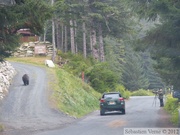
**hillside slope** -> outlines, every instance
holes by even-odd
[[[56,69],[50,69],[51,76],[54,71],[54,75],[56,78],[55,80],[51,80],[50,85],[50,86],[53,90],[53,93],[50,100],[52,101],[52,104],[58,107],[58,109],[72,116],[79,117],[80,117],[95,110],[99,108],[98,99],[100,98],[100,94],[97,92],[87,84],[81,80],[82,79],[76,77],[62,69],[58,68],[54,68]]]
[[[74,76],[66,71],[62,69],[57,66],[54,68],[49,68],[44,65],[44,61],[48,58],[46,57],[25,57],[23,58],[12,58],[8,59],[8,61],[12,61],[25,63],[43,67],[45,67],[48,75],[48,84],[49,100],[52,108],[57,108],[65,113],[75,117],[80,117],[85,115],[99,108],[99,103],[98,99],[102,96],[86,83],[84,82],[79,78]]]

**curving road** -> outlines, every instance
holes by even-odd
[[[113,113],[102,116],[99,115],[99,111],[96,111],[91,114],[78,122],[67,127],[62,129],[51,131],[42,132],[34,134],[35,135],[99,135],[103,134],[104,135],[123,135],[124,133],[124,128],[167,128],[174,127],[169,121],[169,116],[165,113],[163,109],[159,107],[159,101],[153,97],[131,97],[130,100],[126,101],[126,114],[124,115],[116,113]]]
[[[33,132],[41,130],[47,130],[59,128],[66,125],[67,124],[73,122],[75,119],[64,114],[54,109],[50,108],[48,101],[48,88],[46,70],[42,68],[30,65],[17,63],[12,63],[13,67],[17,70],[17,74],[14,78],[12,84],[9,89],[9,93],[5,100],[3,102],[1,108],[0,122],[4,124],[6,128],[5,129],[4,135],[29,135],[27,134],[32,135]],[[30,79],[30,85],[26,86],[24,86],[22,80],[22,76],[26,73],[29,75]]]
[[[166,127],[174,127],[169,121],[169,116],[159,106],[159,101],[153,97],[131,97],[126,103],[126,114],[122,115],[117,113],[109,114],[102,116],[99,115],[99,111],[96,111],[81,119],[77,121],[73,118],[68,116],[49,107],[48,98],[48,85],[47,87],[48,78],[46,74],[46,70],[42,68],[30,65],[21,64],[17,63],[12,63],[14,67],[18,72],[13,81],[8,95],[4,101],[1,108],[0,122],[4,123],[6,129],[3,135],[101,135],[99,134],[108,135],[112,134],[115,135],[123,135],[123,128],[135,128]],[[30,85],[24,86],[21,78],[24,73],[29,74],[30,78]]]

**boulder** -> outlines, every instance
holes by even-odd
[[[47,67],[53,67],[51,68],[55,67],[55,66],[52,60],[45,60],[45,65],[49,66]]]

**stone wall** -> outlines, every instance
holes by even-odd
[[[11,82],[13,78],[16,73],[16,71],[9,62],[5,61],[4,62],[0,62],[0,99],[1,101],[8,92],[9,87],[11,84]]]
[[[47,42],[41,42],[37,41],[39,42],[34,42],[22,43],[16,50],[12,55],[12,56],[17,57],[33,57],[35,54],[35,46],[39,46],[43,45],[46,46],[46,54],[43,55],[48,56],[52,56],[53,52],[53,45],[49,42],[45,41]]]

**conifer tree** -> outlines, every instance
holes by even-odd
[[[0,7],[0,22],[1,20],[0,27],[0,60],[2,60],[6,57],[10,56],[11,52],[18,46],[19,46],[19,42],[17,34],[16,35],[17,30],[21,29],[22,28],[28,28],[34,33],[38,35],[43,32],[43,25],[47,18],[51,17],[51,8],[47,6],[45,2],[41,0],[36,1],[32,0],[18,0],[16,4],[8,6],[6,5]]]
[[[129,48],[127,48],[128,50],[127,54],[126,52],[125,61],[123,75],[123,83],[126,88],[133,91],[133,90],[137,90],[143,88],[143,89],[147,89],[149,86],[149,82],[146,76],[145,75],[141,61],[143,60],[139,57],[139,55],[135,53]]]

